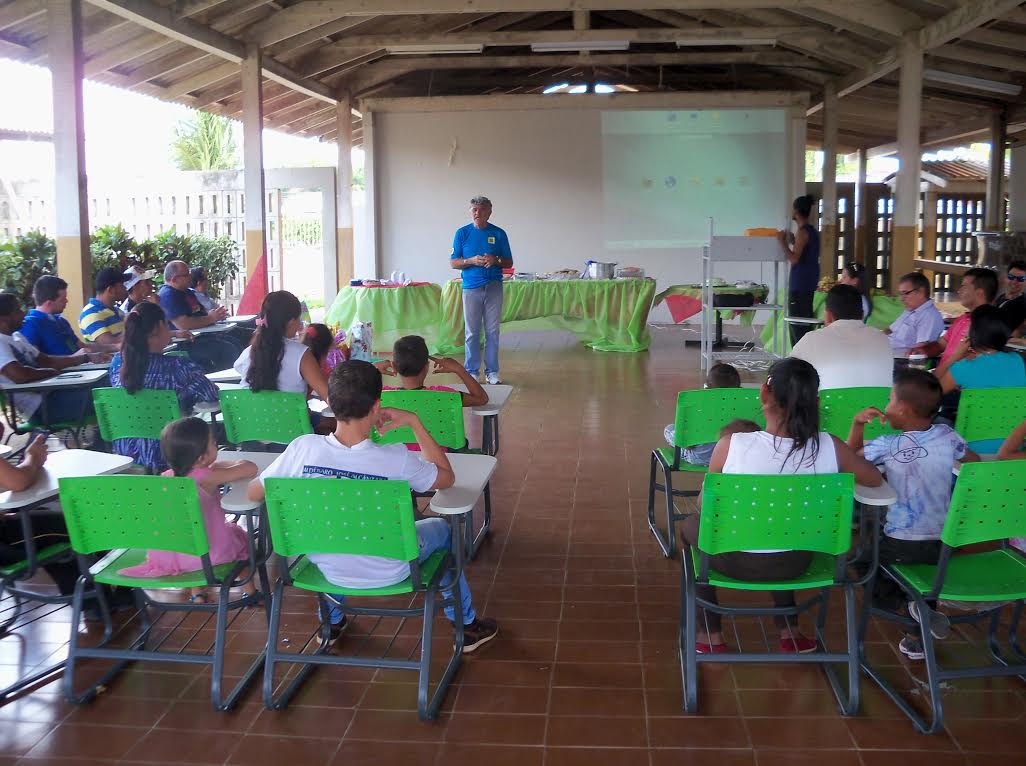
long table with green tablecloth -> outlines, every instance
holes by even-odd
[[[765,350],[783,357],[788,355],[791,349],[790,336],[787,325],[782,314],[776,312],[770,322],[765,325],[761,337],[761,341]],[[899,299],[885,295],[872,295],[872,310],[867,325],[883,330],[890,326],[905,309]],[[824,315],[825,292],[815,292],[814,297],[814,311],[817,318],[822,319]],[[777,324],[776,338],[778,342],[774,347],[773,321]]]
[[[510,281],[503,283],[503,308],[500,321],[505,330],[540,329],[559,329],[572,331],[587,347],[604,351],[636,352],[648,350],[650,343],[647,321],[655,290],[655,280],[649,279],[590,280],[564,280]],[[437,348],[439,354],[461,354],[464,344],[464,324],[461,280],[452,280],[443,287],[441,301],[441,320]]]
[[[348,331],[355,321],[373,323],[373,352],[390,352],[394,343],[398,338],[412,334],[424,336],[430,347],[436,342],[440,317],[441,287],[436,284],[422,284],[402,287],[370,287],[348,286],[341,289],[325,315],[325,324]]]

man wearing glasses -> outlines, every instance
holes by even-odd
[[[943,332],[945,328],[943,317],[930,298],[930,282],[920,272],[912,272],[901,277],[898,290],[900,299],[906,310],[885,330],[895,355],[906,355],[911,348],[919,344],[935,341]]]
[[[228,311],[223,307],[218,307],[208,313],[200,303],[191,287],[191,272],[188,264],[180,259],[168,263],[164,270],[164,283],[158,294],[161,307],[173,328],[190,331],[205,328],[225,319]],[[189,357],[203,368],[206,373],[230,368],[242,350],[241,344],[227,333],[211,333],[197,336],[188,349]]]
[[[1005,290],[996,300],[996,304],[1002,312],[1003,317],[1011,332],[1018,337],[1022,335],[1023,324],[1026,320],[1026,261],[1020,260],[1014,260],[1009,264],[1006,275],[1007,280]]]

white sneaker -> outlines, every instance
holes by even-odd
[[[498,373],[493,372],[486,374],[486,380],[487,384],[492,385],[497,385],[502,383],[501,379]]]

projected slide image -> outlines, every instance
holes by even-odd
[[[740,235],[748,228],[781,226],[786,203],[786,162],[785,114],[782,110],[738,111],[688,111],[602,112],[603,205],[605,245],[611,249],[693,248],[708,243],[710,217],[714,218],[717,235]]]

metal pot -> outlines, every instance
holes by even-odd
[[[588,261],[586,272],[589,279],[613,279],[616,263],[601,262],[595,261]]]

